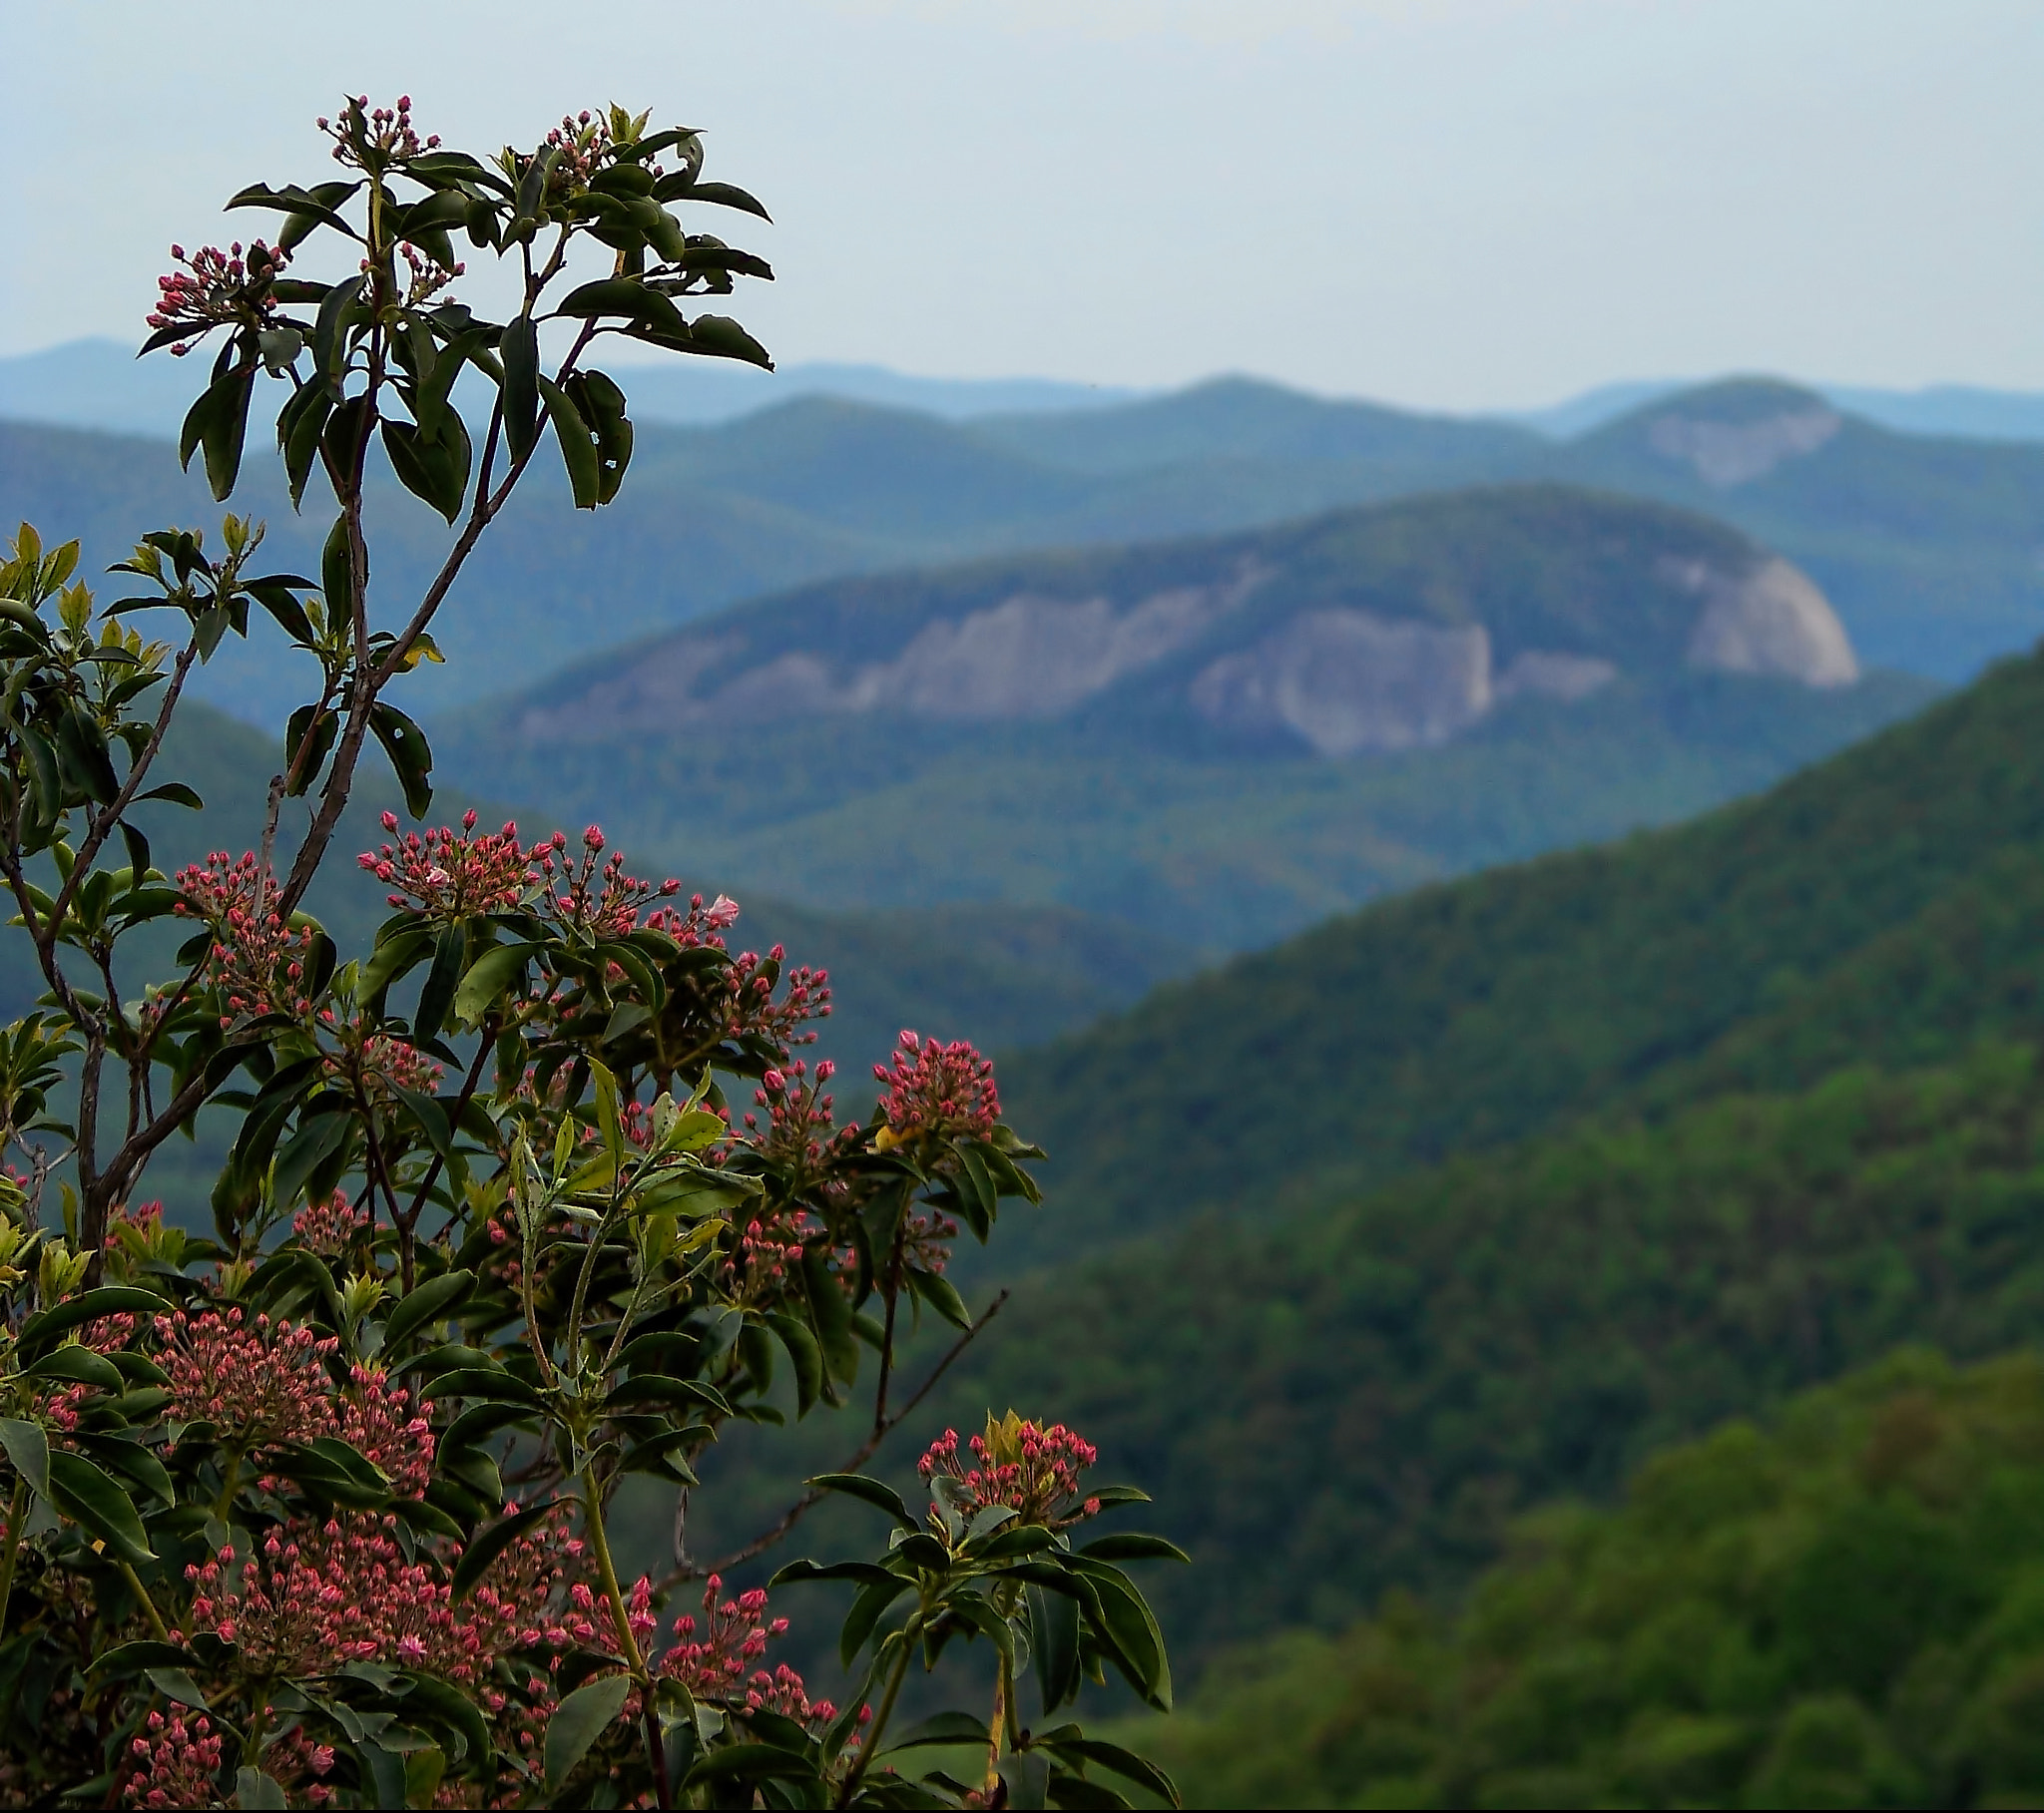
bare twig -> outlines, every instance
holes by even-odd
[[[129,775],[115,797],[96,817],[78,853],[70,876],[64,880],[53,904],[48,923],[49,936],[55,938],[74,894],[90,871],[92,863],[133,800],[158,755],[182,693],[189,671],[198,655],[197,636],[177,657],[174,670],[149,740],[131,764]]]
[[[960,1337],[915,1392],[894,1415],[878,1426],[836,1472],[852,1473],[870,1459],[891,1431],[912,1414],[953,1364],[1007,1302],[1010,1292],[1003,1288],[976,1321]],[[660,1590],[716,1573],[721,1574],[767,1551],[785,1538],[804,1514],[828,1495],[814,1488],[790,1506],[779,1520],[743,1547],[708,1563],[680,1565],[660,1584]]]

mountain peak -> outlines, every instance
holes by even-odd
[[[1820,395],[1782,380],[1755,377],[1726,380],[1661,399],[1630,412],[1604,434],[1641,443],[1659,460],[1687,468],[1712,489],[1728,490],[1764,477],[1785,464],[1814,454],[1834,437],[1846,419]]]

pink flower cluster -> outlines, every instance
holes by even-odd
[[[428,1418],[412,1404],[409,1390],[389,1386],[384,1375],[357,1364],[350,1369],[349,1388],[335,1400],[333,1433],[361,1453],[390,1479],[394,1490],[401,1498],[422,1499],[430,1480],[436,1445]]]
[[[403,305],[412,308],[419,308],[465,273],[465,262],[458,260],[450,266],[443,266],[435,259],[406,241],[399,249],[409,273],[403,296]]]
[[[673,878],[657,885],[626,874],[622,852],[602,857],[607,841],[600,827],[590,824],[582,834],[580,858],[568,857],[566,833],[558,831],[528,852],[537,869],[536,879],[547,891],[550,911],[564,929],[595,938],[616,939],[638,928],[641,912],[651,900],[669,898],[679,893],[681,884]]]
[[[211,1422],[229,1443],[253,1452],[275,1443],[333,1436],[349,1443],[385,1472],[400,1497],[421,1498],[429,1480],[436,1444],[428,1421],[412,1402],[409,1390],[390,1386],[384,1375],[359,1365],[351,1367],[345,1389],[337,1388],[326,1364],[339,1345],[334,1337],[316,1338],[311,1329],[259,1315],[249,1323],[237,1307],[225,1312],[177,1313],[163,1319],[163,1365],[170,1375],[171,1417],[178,1422]]]
[[[399,1089],[428,1096],[436,1093],[445,1076],[444,1069],[405,1041],[382,1034],[373,1034],[361,1043],[359,1058],[359,1068],[363,1082],[386,1093]],[[343,1068],[337,1060],[328,1060],[333,1069]]]
[[[324,1363],[339,1345],[336,1337],[317,1338],[311,1329],[259,1315],[249,1323],[238,1306],[226,1311],[177,1312],[159,1321],[165,1345],[160,1361],[170,1375],[171,1419],[186,1423],[202,1421],[218,1426],[227,1442],[253,1449],[283,1441],[308,1440],[334,1432],[333,1383]]]
[[[421,141],[412,125],[410,96],[401,94],[394,108],[371,108],[368,96],[352,97],[339,120],[317,119],[317,129],[335,141],[332,157],[337,163],[362,169],[364,149],[381,154],[385,160],[401,161],[438,148],[441,142],[436,134]]]
[[[227,250],[209,244],[188,255],[181,245],[171,246],[173,258],[187,269],[159,276],[159,302],[145,319],[153,330],[189,328],[195,340],[221,324],[263,323],[277,306],[267,287],[288,260],[288,253],[257,238],[246,250],[238,240]],[[181,357],[190,350],[190,341],[173,344],[173,353]]]
[[[371,1215],[351,1204],[344,1190],[335,1189],[326,1201],[305,1203],[293,1216],[293,1231],[298,1240],[315,1253],[329,1257],[344,1253],[371,1224]]]
[[[722,1009],[726,1039],[760,1038],[784,1050],[814,1042],[816,1034],[797,1031],[805,1021],[829,1018],[831,1010],[827,971],[803,966],[780,974],[785,949],[776,943],[764,959],[756,952],[743,952],[722,979],[723,1000],[709,1004]],[[738,904],[722,894],[706,907],[702,895],[695,895],[686,914],[670,907],[649,914],[646,925],[669,935],[685,948],[728,949],[723,933],[741,916]],[[785,985],[779,1002],[772,997],[776,978]]]
[[[741,909],[737,902],[722,893],[706,905],[702,894],[693,895],[686,914],[672,908],[659,909],[649,919],[648,924],[669,933],[684,949],[707,945],[720,949],[726,948],[721,934],[740,919]]]
[[[397,844],[383,843],[377,852],[360,854],[357,863],[393,889],[387,903],[450,923],[466,916],[509,911],[519,905],[538,879],[529,866],[533,857],[519,845],[516,823],[508,820],[500,832],[475,835],[477,813],[471,809],[464,816],[461,834],[445,826],[406,834]],[[394,836],[401,826],[393,813],[382,814],[383,828]]]
[[[661,1672],[684,1683],[692,1696],[741,1712],[770,1710],[809,1725],[827,1725],[837,1714],[830,1701],[809,1701],[800,1675],[784,1663],[771,1671],[748,1666],[764,1657],[770,1639],[787,1631],[786,1618],[766,1619],[767,1593],[755,1587],[719,1604],[722,1577],[711,1575],[703,1597],[701,1634],[694,1614],[684,1614],[676,1624],[677,1643],[662,1656]]]
[[[471,1688],[487,1681],[499,1656],[514,1648],[562,1648],[581,1637],[582,1620],[571,1611],[557,1615],[547,1607],[583,1545],[565,1538],[565,1520],[547,1520],[506,1548],[463,1603],[454,1604],[450,1588],[424,1561],[407,1561],[394,1535],[395,1518],[350,1512],[324,1521],[296,1520],[270,1532],[244,1563],[231,1545],[185,1572],[194,1588],[192,1624],[235,1645],[249,1671],[317,1676],[353,1660],[414,1667]],[[484,1692],[484,1707],[494,1715],[504,1709],[504,1697],[493,1690]]]
[[[223,1738],[203,1714],[188,1726],[183,1710],[174,1706],[168,1717],[162,1712],[151,1711],[144,1730],[131,1741],[131,1771],[121,1791],[131,1805],[149,1808],[193,1808],[213,1806],[221,1801],[218,1779],[223,1757]]]
[[[608,1599],[600,1599],[588,1585],[577,1583],[568,1589],[568,1605],[559,1622],[568,1639],[586,1646],[599,1646],[622,1658],[626,1647],[617,1627],[616,1614]],[[634,1585],[627,1598],[627,1616],[634,1647],[641,1649],[657,1627],[658,1618],[652,1604],[653,1588],[650,1579],[642,1576]]]
[[[1001,1458],[987,1439],[974,1435],[969,1444],[975,1465],[968,1467],[960,1461],[957,1432],[948,1429],[917,1463],[923,1480],[946,1479],[954,1483],[950,1496],[959,1509],[971,1513],[1001,1504],[1015,1509],[1021,1522],[1057,1528],[1097,1514],[1101,1501],[1089,1498],[1077,1504],[1080,1474],[1097,1462],[1097,1449],[1061,1424],[1046,1429],[1034,1422],[1020,1421],[1012,1428],[1013,1458]]]
[[[224,1027],[236,1013],[280,1014],[302,1019],[310,1010],[302,991],[304,955],[314,935],[310,927],[293,931],[270,906],[279,892],[275,877],[262,868],[253,851],[236,860],[217,850],[202,864],[192,864],[177,874],[177,914],[202,920],[215,935],[208,968],[225,996]]]
[[[879,1104],[880,1113],[898,1137],[918,1133],[937,1138],[986,1138],[999,1119],[1000,1109],[992,1064],[964,1041],[943,1044],[903,1030],[890,1067],[874,1065],[874,1077],[887,1089]]]
[[[612,143],[608,125],[601,117],[584,108],[578,115],[564,115],[560,125],[548,133],[544,146],[557,154],[550,184],[554,189],[586,187],[610,151]]]

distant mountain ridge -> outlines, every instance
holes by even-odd
[[[1859,677],[1849,637],[1809,579],[1724,524],[1660,504],[1546,484],[1429,495],[1227,536],[1002,557],[941,570],[822,582],[563,671],[522,694],[471,708],[435,728],[447,775],[492,783],[571,818],[600,811],[695,870],[812,904],[872,907],[992,898],[1062,903],[1206,947],[1264,944],[1328,912],[1418,880],[1679,816],[1758,784],[1922,702],[1930,688],[1896,676]]]
[[[819,715],[889,713],[981,721],[1061,717],[1097,701],[1122,720],[1177,718],[1180,738],[1198,728],[1283,738],[1326,756],[1447,742],[1514,695],[1582,699],[1628,669],[1650,675],[1688,668],[1776,676],[1818,687],[1850,684],[1859,674],[1848,640],[1825,599],[1798,571],[1705,518],[1549,485],[1421,497],[1224,538],[1005,560],[926,575],[823,583],[778,600],[755,602],[545,684],[538,703],[489,707],[504,736],[539,755],[554,746]]]
[[[1217,534],[1416,492],[1545,477],[1666,498],[1730,520],[1807,571],[1830,600],[1864,662],[1958,680],[2044,632],[2044,447],[1893,435],[1794,387],[1739,381],[1658,400],[1562,445],[1524,428],[1329,402],[1248,380],[1224,378],[1181,393],[1059,413],[990,415],[964,422],[815,395],[710,427],[680,428],[642,421],[633,482],[598,524],[545,477],[501,519],[457,591],[446,624],[451,662],[422,684],[422,709],[440,712],[737,602],[829,576],[939,565],[1007,551]],[[85,533],[93,565],[119,558],[137,527],[164,520],[205,521],[217,511],[160,443],[0,421],[0,514]],[[1779,416],[1840,425],[1734,483],[1711,483],[1685,448],[1725,445],[1756,396]],[[370,595],[399,605],[430,573],[449,537],[442,524],[386,487],[375,506],[386,527]],[[245,717],[274,723],[296,700],[295,657],[269,637],[259,658],[228,678],[203,672],[200,692]],[[279,563],[309,571],[324,525],[296,517],[255,466],[238,506],[266,519]],[[467,605],[489,599],[487,626]]]
[[[1203,388],[1208,379],[1175,391],[1034,377],[948,378],[905,372],[871,362],[795,361],[772,373],[705,361],[632,368],[630,385],[643,420],[697,426],[729,420],[799,397],[824,396],[962,421],[1009,414],[1050,414],[1155,400]],[[0,418],[158,438],[174,438],[192,395],[187,374],[166,360],[136,361],[132,347],[108,338],[89,338],[0,358]],[[1913,434],[1991,440],[2044,441],[2044,394],[1965,384],[1935,384],[1909,389],[1813,381],[1808,387],[1828,401],[1880,426]],[[1529,428],[1554,439],[1574,438],[1652,401],[1726,380],[1706,378],[1613,381],[1539,408],[1465,412],[1441,419]],[[1410,415],[1415,411],[1331,396],[1329,403]]]

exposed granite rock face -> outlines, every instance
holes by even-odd
[[[1632,643],[1607,644],[1609,655],[1577,647],[1564,610],[1545,629],[1565,646],[1523,648],[1500,665],[1488,626],[1400,613],[1395,592],[1388,606],[1336,603],[1324,592],[1276,611],[1266,590],[1282,572],[1242,556],[1213,578],[1116,598],[1111,585],[1077,597],[1040,590],[989,591],[981,608],[925,619],[842,655],[820,647],[763,648],[737,627],[669,640],[599,678],[570,700],[528,704],[517,729],[534,743],[608,739],[622,730],[658,734],[867,712],[980,722],[1057,717],[1133,677],[1147,709],[1185,710],[1209,724],[1256,734],[1288,733],[1322,756],[1428,748],[1451,740],[1515,697],[1580,702],[1617,679]],[[1642,563],[1632,584],[1651,600],[1656,672],[1675,667],[1784,678],[1817,688],[1852,684],[1859,671],[1844,631],[1817,587],[1789,563],[1737,545],[1719,554],[1666,554]],[[1263,592],[1254,629],[1221,628]]]
[[[1667,562],[1669,577],[1698,594],[1704,603],[1687,652],[1688,664],[1699,669],[1787,678],[1819,689],[1847,685],[1859,679],[1858,666],[1845,631],[1820,591],[1804,574],[1785,560],[1770,557],[1737,574],[1696,562]]]
[[[1192,682],[1190,702],[1208,720],[1241,729],[1290,728],[1325,756],[1432,746],[1446,741],[1490,710],[1493,700],[1490,637],[1483,627],[1445,628],[1419,622],[1387,620],[1361,611],[1335,610],[1300,615],[1250,649],[1224,656],[1203,670]]]
[[[759,722],[778,715],[903,710],[931,716],[986,720],[1059,715],[1131,673],[1152,665],[1194,641],[1246,601],[1267,576],[1251,564],[1223,582],[1158,592],[1121,611],[1105,596],[1074,602],[1024,593],[961,619],[929,622],[890,659],[843,670],[812,653],[797,650],[745,670],[717,686],[718,672],[741,647],[737,639],[708,637],[662,644],[649,660],[617,674],[565,705],[531,708],[520,718],[521,733],[548,741],[612,735],[620,728],[666,729],[679,725]]]
[[[1494,693],[1500,699],[1518,695],[1547,696],[1570,702],[1587,697],[1617,678],[1618,667],[1606,659],[1541,651],[1525,651],[1514,659],[1495,682]]]
[[[1648,428],[1648,442],[1653,451],[1667,459],[1690,466],[1707,485],[1726,490],[1766,475],[1788,460],[1809,455],[1837,434],[1843,419],[1831,409],[1819,406],[1788,410],[1775,415],[1742,422],[1729,422],[1669,413],[1654,420]]]

